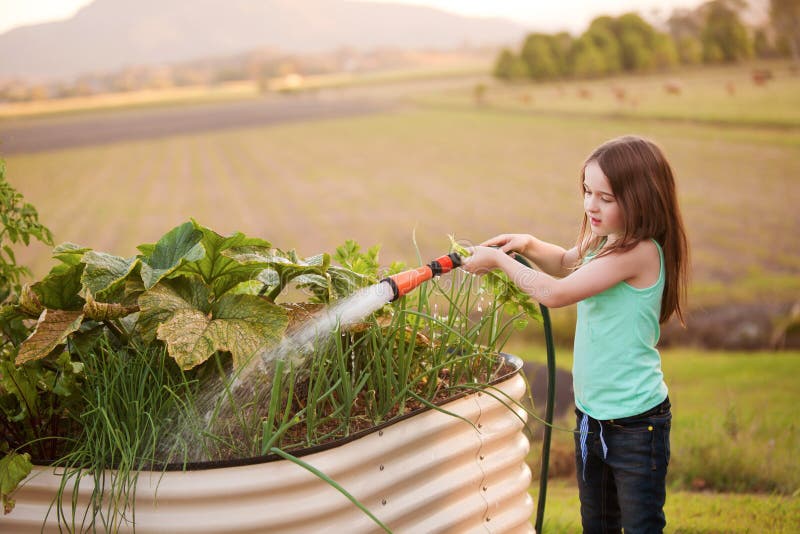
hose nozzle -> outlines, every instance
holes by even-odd
[[[390,302],[394,301],[410,292],[424,282],[429,280],[436,276],[450,272],[453,269],[461,265],[462,261],[461,256],[456,253],[453,253],[439,257],[429,264],[418,268],[405,271],[391,276],[380,281],[387,282],[393,288],[393,297]]]

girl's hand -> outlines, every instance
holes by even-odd
[[[498,247],[504,253],[517,252],[526,256],[535,238],[528,234],[501,234],[481,243],[481,246],[492,247]]]
[[[461,267],[468,272],[476,274],[484,274],[498,267],[500,260],[505,254],[501,249],[482,246],[476,246],[469,249],[471,255],[463,262]]]

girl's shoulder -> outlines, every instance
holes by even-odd
[[[646,288],[652,286],[657,283],[660,277],[661,267],[661,251],[659,246],[654,239],[643,239],[623,252],[621,252],[626,262],[633,267],[632,272],[636,273],[624,281],[635,288]]]
[[[631,251],[635,251],[639,253],[651,256],[655,255],[657,259],[659,256],[659,251],[660,245],[658,245],[656,240],[651,238],[646,238],[639,241],[631,247]]]
[[[597,249],[596,254],[603,254],[607,251],[619,257],[624,257],[631,258],[638,257],[643,259],[652,258],[658,259],[661,256],[659,251],[660,247],[654,239],[650,238],[644,238],[632,244],[625,245],[624,247],[616,247],[606,242],[601,243],[600,247]]]

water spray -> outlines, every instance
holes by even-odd
[[[462,257],[456,253],[452,253],[438,258],[427,265],[412,269],[393,275],[381,280],[381,283],[387,283],[392,287],[393,295],[389,302],[392,302],[405,295],[416,288],[423,283],[435,277],[449,272],[462,264]]]

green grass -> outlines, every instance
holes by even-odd
[[[771,495],[749,495],[718,493],[703,493],[672,490],[667,493],[665,512],[667,519],[666,533],[700,534],[723,533],[749,533],[794,534],[800,522],[800,501],[798,497]],[[580,512],[577,487],[573,482],[560,480],[549,482],[543,524],[543,533],[548,534],[580,532]],[[539,490],[532,490],[531,494],[535,500]]]
[[[717,491],[775,493],[786,495],[800,495],[800,464],[795,460],[800,447],[800,437],[795,410],[800,400],[796,378],[800,370],[800,352],[792,351],[776,353],[762,352],[710,352],[688,349],[670,349],[662,351],[663,368],[673,407],[673,422],[671,438],[672,455],[667,482],[676,489],[707,489]],[[571,432],[555,431],[552,452],[562,463],[571,461],[574,446]],[[506,349],[526,359],[544,362],[544,348],[513,341]],[[571,350],[560,347],[557,351],[558,366],[571,369]],[[558,423],[560,427],[574,428],[574,417]]]
[[[678,121],[687,121],[739,126],[793,128],[800,128],[800,75],[787,61],[756,64],[698,68],[646,75],[626,75],[590,80],[539,83],[491,84],[484,96],[484,103],[490,107],[521,112],[571,114]],[[426,96],[420,100],[430,103],[472,105],[474,98],[474,88],[464,89]],[[751,78],[751,69],[768,68],[774,73],[774,79],[761,86],[755,85]],[[679,94],[670,93],[666,89],[667,85],[679,87]]]
[[[668,520],[667,533],[712,533],[747,532],[794,533],[800,524],[800,466],[795,459],[800,448],[795,408],[800,400],[796,377],[800,369],[800,353],[736,353],[706,352],[687,349],[671,349],[662,352],[663,366],[673,405],[672,450],[665,512]],[[549,480],[544,525],[545,533],[570,533],[580,531],[579,501],[573,471],[562,478]],[[571,433],[555,430],[551,460],[551,471],[555,462],[572,462],[575,453]],[[513,342],[507,350],[528,359],[545,362],[544,348]],[[560,347],[557,351],[558,365],[571,368],[571,351]],[[541,443],[533,442],[532,455],[538,460]],[[568,418],[558,424],[574,429],[574,421]],[[535,500],[538,493],[538,482],[530,490]],[[531,467],[538,475],[538,464]]]

